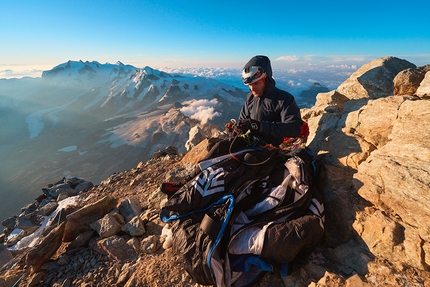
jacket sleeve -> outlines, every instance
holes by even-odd
[[[301,127],[303,122],[300,114],[300,110],[295,101],[293,97],[291,96],[280,102],[280,121],[261,121],[260,134],[264,137],[270,140],[270,142],[277,145],[282,143],[284,138],[289,137],[294,138],[300,135]]]
[[[250,109],[249,105],[251,97],[251,93],[248,93],[245,100],[244,104],[242,106],[239,116],[239,121],[248,118],[250,118]]]

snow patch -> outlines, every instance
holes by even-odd
[[[55,211],[48,216],[43,216],[44,219],[40,227],[36,231],[29,235],[23,238],[18,242],[14,245],[7,249],[12,250],[18,250],[29,247],[33,247],[36,243],[45,229],[53,224],[53,221],[59,212],[60,213],[63,209],[69,206],[73,207],[78,205],[79,196],[73,196],[58,202],[58,206]]]
[[[60,149],[56,151],[63,152],[69,152],[77,150],[77,146],[73,145],[71,146],[65,147],[61,149]]]
[[[30,139],[37,137],[42,130],[43,130],[44,126],[43,122],[41,121],[41,117],[39,113],[36,113],[29,115],[26,119],[28,126],[29,135]]]

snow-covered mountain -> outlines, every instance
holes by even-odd
[[[311,107],[315,104],[317,93],[322,93],[329,92],[329,89],[325,86],[317,82],[315,82],[306,89],[301,91],[299,95],[297,96],[297,100],[300,101],[302,107]]]
[[[49,99],[54,94],[59,101],[43,110],[39,110],[28,119],[31,137],[37,136],[43,126],[42,115],[51,115],[51,120],[61,111],[66,109],[79,110],[83,114],[91,114],[91,120],[108,121],[120,117],[138,117],[143,112],[152,111],[161,107],[165,109],[175,103],[179,104],[180,111],[204,124],[208,121],[214,123],[221,123],[226,113],[234,112],[238,114],[237,110],[231,112],[230,105],[240,105],[243,100],[243,91],[215,80],[197,77],[185,77],[175,76],[147,67],[140,69],[119,62],[115,65],[109,64],[102,65],[97,62],[74,62],[70,61],[43,73],[42,78],[50,90]]]
[[[237,117],[246,93],[242,90],[215,80],[201,77],[191,77],[177,76],[147,67],[141,69],[120,63],[112,64],[101,64],[97,62],[69,61],[44,72],[41,78],[0,79],[0,119],[2,123],[0,127],[0,194],[7,199],[0,204],[0,218],[16,212],[16,210],[7,210],[7,206],[21,206],[39,192],[44,184],[58,180],[65,176],[79,176],[96,184],[114,172],[129,169],[150,158],[154,152],[169,145],[176,146],[180,152],[184,152],[189,130],[194,125],[211,125],[222,128],[223,124]],[[8,193],[14,196],[4,196]]]

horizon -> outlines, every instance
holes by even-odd
[[[278,87],[287,91],[297,96],[304,90],[316,83],[320,84],[331,90],[335,89],[354,72],[359,68],[355,65],[349,66],[345,65],[326,67],[322,69],[315,66],[308,69],[273,69],[273,75]],[[249,87],[242,83],[241,76],[241,68],[197,68],[193,67],[185,68],[172,68],[166,67],[162,69],[156,69],[150,66],[138,67],[120,61],[113,63],[102,63],[95,61],[70,60],[55,66],[48,70],[40,71],[40,74],[35,76],[26,75],[19,77],[0,78],[0,80],[17,79],[31,78],[36,79],[42,77],[42,73],[53,70],[58,67],[66,65],[70,61],[76,63],[106,65],[116,66],[120,62],[120,65],[131,66],[137,69],[144,69],[147,67],[173,75],[178,75],[188,77],[193,77],[210,78],[228,84],[248,92]]]
[[[139,68],[147,66],[160,70],[173,69],[241,69],[250,58],[258,54],[268,55],[274,70],[326,70],[359,67],[376,58],[392,56],[406,60],[418,66],[430,63],[430,33],[427,28],[427,13],[430,3],[422,2],[419,9],[403,1],[377,2],[365,0],[354,6],[341,1],[332,1],[329,6],[319,1],[300,3],[286,3],[282,0],[264,4],[251,0],[246,5],[235,3],[190,1],[180,2],[170,0],[160,3],[149,1],[92,1],[59,2],[50,0],[39,2],[18,1],[3,1],[0,13],[0,25],[7,28],[0,31],[1,48],[0,59],[0,78],[38,77],[45,71],[69,60],[96,61],[100,63],[115,63],[119,61]],[[413,15],[413,21],[398,21],[397,15]]]

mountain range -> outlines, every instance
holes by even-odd
[[[8,208],[19,206],[33,198],[47,182],[67,176],[81,176],[96,183],[113,173],[121,171],[136,165],[139,161],[146,160],[156,151],[170,145],[178,147],[179,152],[184,152],[189,129],[196,124],[220,125],[230,118],[236,118],[245,95],[245,91],[212,79],[175,76],[147,67],[140,69],[119,62],[115,64],[101,64],[96,62],[69,61],[44,72],[41,78],[29,78],[0,80],[0,117],[2,124],[0,128],[0,177],[1,195],[6,199],[2,202],[0,217],[4,217],[13,212]]]

